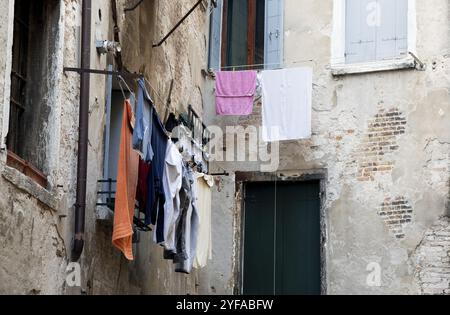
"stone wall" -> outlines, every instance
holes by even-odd
[[[442,217],[426,232],[424,238],[416,250],[416,255],[417,265],[415,275],[420,287],[420,292],[423,294],[450,294],[450,219],[447,217]]]
[[[280,173],[289,174],[315,173],[325,169],[327,174],[325,185],[326,238],[324,264],[326,276],[323,280],[329,294],[406,294],[425,293],[422,282],[415,275],[417,246],[427,237],[426,233],[441,216],[447,214],[446,204],[449,197],[450,159],[450,132],[449,117],[450,113],[449,2],[444,0],[433,1],[433,6],[416,0],[417,32],[417,55],[427,66],[426,71],[412,69],[332,76],[331,53],[333,26],[333,1],[285,0],[284,23],[284,63],[286,67],[309,66],[314,70],[313,90],[312,137],[307,140],[280,142]],[[246,118],[217,117],[213,108],[206,112],[208,123],[221,126],[261,126],[261,109],[259,103],[255,103],[254,114]],[[223,161],[220,166],[230,172],[260,172],[260,163]],[[372,262],[381,266],[381,286],[369,286],[366,280],[369,273],[366,269]],[[438,264],[449,266],[444,256],[445,248],[440,248]],[[446,279],[443,275],[436,293],[445,293]],[[205,95],[208,103],[215,103],[211,81],[211,92]],[[218,193],[217,201],[228,203],[229,199],[223,194]],[[240,205],[235,202],[235,210],[240,217]],[[449,222],[440,220],[443,230]],[[240,247],[236,244],[235,253],[239,253]]]
[[[80,263],[82,278],[81,287],[70,288],[65,281],[73,233],[78,131],[79,75],[75,73],[63,72],[63,66],[78,67],[80,60],[79,50],[81,17],[81,0],[61,0],[61,12],[58,27],[61,38],[55,41],[58,48],[54,53],[55,65],[48,80],[52,82],[54,94],[47,104],[53,109],[47,128],[50,135],[48,173],[51,187],[44,189],[19,172],[5,165],[6,150],[0,151],[0,250],[0,293],[43,294],[193,294],[200,292],[221,292],[221,282],[210,286],[207,271],[195,272],[189,276],[176,274],[172,264],[163,260],[161,247],[153,245],[150,233],[141,235],[141,242],[133,246],[137,260],[128,263],[111,244],[112,230],[110,225],[101,224],[96,221],[95,212],[98,186],[97,181],[102,178],[103,158],[103,138],[105,118],[106,88],[106,77],[101,75],[91,75],[89,147],[85,247]],[[146,1],[134,11],[125,13],[123,9],[131,2],[118,0],[117,5],[124,67],[131,72],[144,72],[154,89],[150,91],[160,115],[164,116],[170,81],[174,80],[172,99],[172,108],[180,113],[185,111],[190,103],[201,115],[203,110],[202,94],[203,78],[200,70],[206,67],[206,35],[209,19],[207,7],[203,5],[159,48],[152,48],[153,42],[164,36],[191,6],[188,2],[156,1]],[[12,35],[11,29],[13,0],[2,0],[0,7],[1,50],[0,65],[0,122],[4,121],[9,103],[10,54]],[[96,54],[94,40],[113,40],[113,26],[111,0],[92,1],[92,43],[91,68],[104,70],[113,58],[109,56]]]
[[[314,72],[312,139],[283,142],[280,146],[280,174],[327,173],[324,198],[326,237],[324,263],[326,274],[324,285],[331,294],[369,294],[448,293],[448,260],[447,231],[450,175],[450,78],[449,37],[450,5],[447,0],[434,0],[433,5],[417,0],[417,55],[428,65],[425,71],[407,70],[339,76],[332,76],[330,66],[333,1],[285,0],[285,39],[284,60],[286,64],[313,66]],[[48,165],[50,188],[46,190],[15,170],[5,166],[6,150],[0,150],[0,293],[41,294],[117,294],[185,294],[208,293],[227,294],[239,291],[240,235],[240,211],[233,173],[237,171],[260,171],[259,163],[224,163],[215,169],[231,171],[231,176],[218,178],[213,197],[213,260],[207,268],[188,276],[174,273],[172,264],[163,260],[161,248],[152,244],[150,233],[141,235],[141,242],[135,246],[136,260],[128,263],[111,244],[111,227],[96,222],[97,180],[102,177],[105,100],[105,77],[93,75],[91,84],[88,183],[86,221],[86,247],[81,260],[82,288],[68,288],[65,282],[65,271],[69,256],[73,227],[78,133],[79,75],[74,73],[62,73],[63,66],[78,66],[81,16],[81,0],[61,0],[61,18],[58,23],[60,31],[51,78],[55,93],[49,101],[52,111],[47,128],[50,136],[48,143]],[[228,126],[259,126],[261,106],[257,105],[254,115],[244,119],[215,117],[213,79],[201,74],[206,67],[209,17],[206,7],[199,7],[161,47],[152,49],[151,44],[162,38],[190,7],[189,1],[145,1],[136,11],[124,13],[123,7],[131,1],[118,0],[120,34],[124,65],[130,72],[144,72],[154,89],[151,93],[159,113],[164,116],[170,83],[174,79],[171,108],[181,114],[190,103],[209,124]],[[9,84],[12,37],[12,0],[0,0],[0,126],[4,138],[9,104]],[[92,20],[92,39],[113,39],[111,1],[93,1]],[[382,280],[380,287],[368,287],[366,266],[374,262],[381,266]],[[104,69],[112,58],[97,53],[92,49],[91,68]]]

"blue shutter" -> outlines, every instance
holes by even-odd
[[[267,65],[265,69],[269,69],[280,68],[282,60],[283,36],[284,31],[283,28],[283,17],[284,11],[283,4],[283,0],[266,0],[265,27],[265,54],[264,63]]]
[[[208,69],[219,70],[221,65],[221,38],[222,18],[223,0],[216,0],[217,7],[213,8],[213,11],[211,15],[210,33],[209,48],[209,52]]]
[[[373,4],[377,5],[377,1],[371,0],[346,0],[346,7],[346,62],[349,63],[363,62],[376,59],[376,36],[377,28],[375,24],[368,23],[368,21],[372,22],[377,18],[376,13],[377,7]]]
[[[377,38],[377,60],[389,59],[393,59],[407,52],[407,28],[408,0],[378,0],[381,8],[381,23]]]

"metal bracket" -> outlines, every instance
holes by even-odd
[[[138,6],[142,4],[144,0],[140,0],[133,5],[133,6],[125,8],[124,10],[125,14],[127,12],[134,11]]]
[[[199,0],[183,17],[169,32],[169,33],[160,40],[157,44],[153,44],[153,48],[161,46],[174,31],[183,23],[186,18],[190,16],[190,14],[205,0]]]
[[[126,72],[110,71],[106,70],[90,69],[77,68],[71,67],[64,67],[63,70],[65,72],[76,72],[80,74],[85,73],[97,74],[106,75],[110,75],[126,77],[131,78],[142,78],[145,76],[142,74],[132,73]]]
[[[412,57],[414,60],[416,65],[416,69],[420,71],[425,71],[426,69],[426,64],[421,61],[414,53],[410,52],[408,52]]]
[[[99,40],[97,41],[96,42],[96,48],[98,53],[101,54],[114,53],[121,52],[121,48],[120,43],[112,41],[106,40]]]

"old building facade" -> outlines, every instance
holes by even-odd
[[[234,149],[235,129],[229,129],[223,145],[231,159],[211,163],[211,171],[230,174],[217,176],[213,195],[212,226],[213,258],[206,268],[184,275],[175,273],[172,264],[163,259],[161,248],[153,243],[151,233],[139,233],[140,241],[134,245],[136,260],[128,263],[111,244],[112,231],[110,222],[102,216],[99,202],[100,180],[106,179],[105,163],[115,162],[105,150],[105,136],[113,125],[107,110],[121,105],[121,86],[127,93],[127,88],[109,75],[91,74],[90,86],[85,245],[79,264],[81,273],[81,286],[70,287],[66,280],[74,233],[80,82],[80,73],[64,71],[65,67],[80,67],[82,0],[41,0],[29,8],[16,0],[1,0],[0,18],[0,132],[0,294],[231,294],[245,293],[245,235],[248,228],[245,221],[251,189],[261,183],[272,185],[298,185],[299,189],[309,189],[308,183],[317,183],[317,261],[314,268],[319,274],[320,294],[450,294],[450,288],[450,186],[450,3],[445,0],[399,0],[395,10],[395,44],[391,47],[381,39],[374,46],[364,47],[363,40],[377,35],[352,33],[352,14],[384,23],[386,2],[361,0],[364,6],[355,6],[356,1],[257,0],[254,9],[257,32],[253,41],[262,45],[247,46],[255,55],[239,56],[239,36],[233,41],[233,28],[226,24],[246,21],[232,16],[231,1],[203,1],[161,46],[154,47],[192,7],[196,1],[145,0],[134,8],[139,1],[112,0],[92,1],[90,68],[95,69],[114,69],[143,74],[151,86],[151,95],[160,116],[164,116],[168,107],[175,114],[186,113],[190,104],[208,126],[243,128],[250,143],[252,128],[261,126],[261,100],[256,101],[253,115],[239,118],[217,116],[215,111],[214,74],[220,68],[232,70],[243,64],[251,64],[245,69],[307,67],[313,68],[312,137],[306,140],[286,141],[270,147],[278,151],[275,170],[263,170],[259,161],[244,162],[257,148],[249,146],[243,162],[235,157],[244,147]],[[120,42],[120,52],[101,54],[95,45],[105,40]],[[17,48],[28,53],[18,61]],[[29,29],[21,38],[20,27]],[[134,89],[133,80],[127,80],[130,89]]]

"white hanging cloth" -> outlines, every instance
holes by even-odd
[[[272,70],[262,71],[261,75],[262,89],[262,137],[264,142],[273,142],[287,140],[307,139],[311,137],[312,85],[312,80],[313,72],[311,68],[303,67],[298,68],[290,68],[278,70]]]

